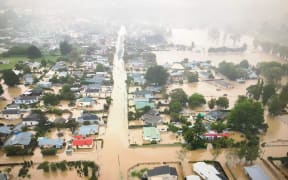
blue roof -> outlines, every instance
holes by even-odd
[[[84,125],[80,127],[78,133],[80,135],[86,136],[89,135],[98,133],[99,126],[97,125]]]
[[[50,139],[45,137],[41,137],[39,138],[38,139],[38,145],[41,146],[51,146],[62,147],[64,142],[64,140],[62,139],[57,138],[59,139]]]
[[[32,135],[32,133],[28,132],[21,132],[19,133],[14,135],[5,142],[4,146],[15,145],[29,145],[31,141]]]
[[[82,97],[84,98],[80,98],[79,101],[80,102],[93,102],[93,99],[89,97]]]
[[[148,106],[152,108],[152,110],[155,106],[155,104],[148,101],[135,101],[135,108],[137,109],[141,109],[145,107],[146,106]]]
[[[10,134],[12,132],[10,128],[6,126],[1,126],[0,129],[0,134]]]

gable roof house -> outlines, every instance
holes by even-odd
[[[92,125],[84,125],[80,126],[77,134],[78,134],[85,137],[91,135],[93,135],[98,134],[99,130],[99,126],[96,124]]]
[[[149,142],[155,141],[159,142],[161,139],[159,130],[154,127],[143,127],[143,139],[147,141],[151,141]]]
[[[11,146],[9,145],[15,146],[19,146],[23,148],[29,145],[31,141],[32,137],[32,133],[30,132],[21,132],[19,133],[14,135],[7,140],[4,144],[4,146]]]
[[[87,138],[80,136],[74,136],[74,138],[72,142],[72,145],[74,149],[76,149],[81,148],[79,149],[93,148],[94,142],[92,138]]]
[[[64,140],[59,138],[55,139],[52,139],[44,137],[39,137],[38,140],[38,144],[40,148],[52,148],[61,149],[63,147],[64,141]]]
[[[134,96],[135,94],[135,98],[143,98],[150,99],[154,98],[154,94],[150,91],[146,90],[138,90],[140,91],[135,91]]]
[[[13,120],[21,118],[21,114],[22,115],[19,109],[4,109],[1,114],[1,118],[11,120]]]
[[[92,85],[88,85],[85,90],[84,95],[88,97],[98,97],[100,96],[101,86],[100,84],[90,84]]]
[[[25,85],[29,85],[33,84],[34,79],[33,78],[32,74],[26,74],[23,76],[24,84]]]
[[[76,106],[83,107],[89,107],[93,105],[94,104],[94,100],[92,98],[88,97],[85,97],[78,99],[76,104],[78,105]]]
[[[177,171],[175,167],[163,166],[159,166],[161,167],[156,167],[152,169],[147,171],[147,174],[148,180],[177,180],[178,178],[178,176]]]
[[[22,124],[25,126],[34,126],[39,124],[40,118],[41,118],[39,114],[35,113],[31,113],[33,114],[30,114],[24,118],[22,120]]]
[[[100,119],[96,114],[88,113],[90,112],[84,112],[84,110],[81,114],[81,116],[77,118],[77,121],[80,123],[85,123],[83,122],[88,121],[92,123],[98,123]]]
[[[145,106],[149,106],[152,110],[155,106],[154,102],[149,102],[151,101],[147,98],[136,98],[134,99],[135,109],[139,110],[137,109],[141,109],[145,107]]]
[[[148,125],[156,127],[157,125],[158,124],[162,122],[162,118],[158,115],[160,114],[154,110],[151,110],[147,112],[148,113],[143,114],[141,118],[145,123],[147,125]]]
[[[18,105],[23,104],[28,105],[36,103],[39,101],[39,97],[37,96],[24,96],[22,95],[18,97],[14,100],[15,104],[20,104]]]

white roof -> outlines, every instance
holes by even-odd
[[[254,165],[252,166],[244,167],[245,171],[249,176],[251,179],[252,180],[268,180],[270,179],[263,169],[259,166],[258,165]]]
[[[184,67],[179,63],[174,63],[171,68],[172,69],[180,70],[184,70]]]
[[[209,180],[221,180],[221,178],[216,174],[220,174],[219,171],[217,171],[215,167],[211,165],[207,164],[204,162],[198,162],[193,164],[193,170],[198,174],[204,179]]]
[[[199,176],[195,175],[188,175],[190,176],[186,176],[185,179],[188,180],[201,180],[201,178]]]

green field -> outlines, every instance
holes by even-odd
[[[15,65],[16,64],[20,61],[24,61],[23,62],[30,60],[26,57],[22,56],[16,56],[12,57],[0,57],[0,61],[7,61],[10,63],[6,64],[0,64],[0,71],[8,69],[12,69]],[[59,55],[44,55],[44,56],[38,59],[33,60],[39,62],[43,59],[47,60],[46,61],[50,60],[50,61],[54,62],[61,56]]]

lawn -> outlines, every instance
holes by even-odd
[[[0,64],[0,71],[8,69],[12,69],[15,65],[16,64],[20,61],[24,61],[24,62],[29,60],[30,59],[24,56],[12,56],[10,57],[0,57],[0,61],[7,61],[10,63],[8,64]],[[46,61],[50,60],[50,61],[54,62],[61,56],[59,55],[45,55],[42,57],[34,60],[39,62],[43,59],[47,60]]]

